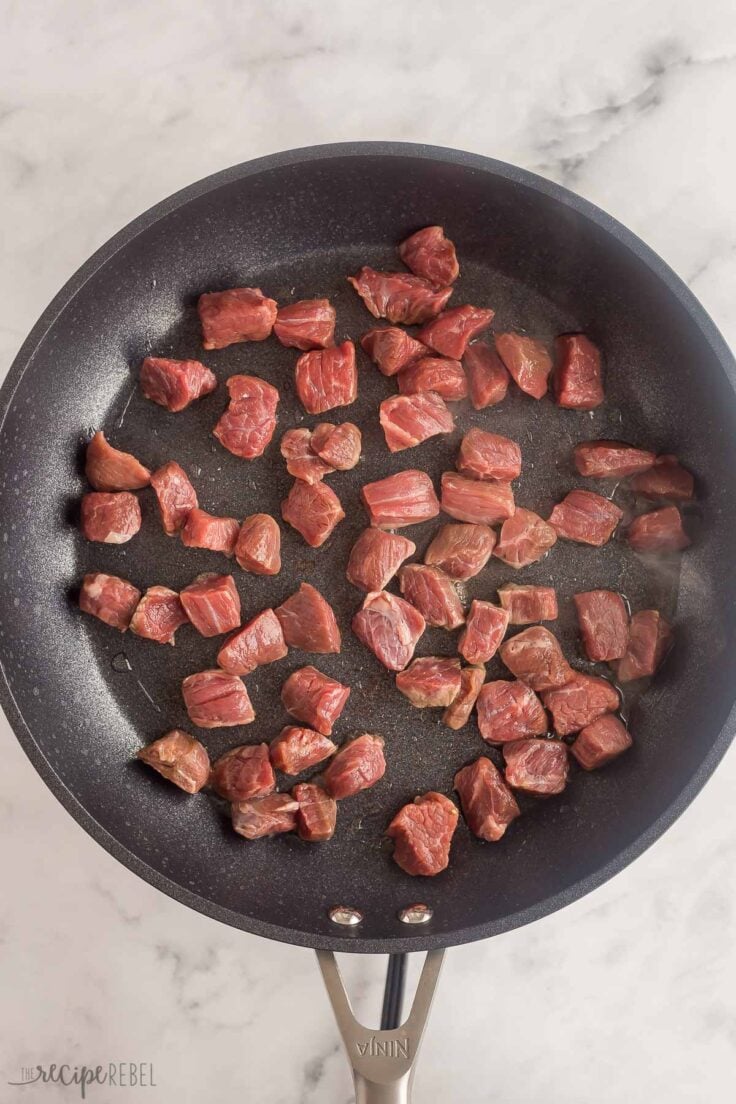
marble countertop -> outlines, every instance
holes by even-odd
[[[736,97],[736,13],[730,0],[695,5],[684,0],[576,0],[442,4],[432,0],[234,2],[62,0],[48,5],[5,4],[0,52],[0,222],[5,255],[0,277],[0,366],[4,372],[35,318],[72,271],[116,229],[160,198],[217,169],[275,150],[345,139],[411,139],[464,148],[520,164],[564,183],[614,214],[662,254],[698,295],[732,344],[736,344],[736,150],[732,112]],[[153,1062],[155,1087],[90,1089],[87,1099],[104,1104],[148,1099],[166,1104],[236,1099],[267,1104],[308,1104],[351,1100],[351,1082],[312,954],[225,929],[159,894],[114,861],[77,826],[40,782],[1,717],[3,762],[0,778],[0,838],[4,875],[0,920],[4,981],[0,995],[0,1099],[25,1103],[78,1100],[78,1089],[46,1085],[5,1087],[35,1063]],[[736,819],[733,815],[736,753],[731,752],[701,795],[668,834],[622,875],[566,910],[528,928],[450,952],[420,1064],[416,1100],[559,1104],[710,1104],[732,1093],[736,1054]],[[361,956],[346,962],[359,1009],[376,1017],[382,982],[382,963]]]

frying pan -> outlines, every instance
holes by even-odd
[[[712,322],[681,281],[639,239],[586,201],[519,168],[463,152],[406,144],[361,143],[294,150],[238,166],[189,187],[135,220],[94,255],[59,293],[27,338],[2,389],[0,700],[23,747],[55,795],[97,841],[135,872],[182,903],[248,932],[317,949],[353,1066],[360,1100],[404,1100],[444,947],[497,934],[557,910],[622,869],[666,829],[702,786],[729,744],[735,683],[736,410],[733,360]],[[178,687],[183,676],[213,665],[217,644],[184,627],[173,649],[123,635],[78,613],[74,593],[84,572],[96,569],[122,575],[140,586],[162,583],[179,589],[201,571],[223,569],[223,559],[164,536],[150,490],[141,493],[144,529],[126,546],[84,544],[75,527],[84,442],[95,427],[152,468],[175,457],[191,475],[204,509],[233,516],[278,511],[290,483],[274,441],[262,458],[247,464],[224,451],[209,433],[225,404],[223,388],[173,416],[140,397],[136,368],[144,354],[202,357],[195,306],[199,292],[243,284],[260,286],[278,301],[328,295],[337,308],[337,338],[356,337],[374,323],[344,279],[362,264],[396,268],[395,242],[429,223],[442,223],[457,246],[462,270],[452,301],[494,306],[496,329],[525,329],[545,339],[565,330],[584,330],[605,352],[608,401],[591,414],[560,410],[548,399],[536,403],[516,391],[497,407],[478,413],[459,403],[456,433],[394,456],[387,453],[376,417],[377,404],[394,389],[361,355],[359,401],[337,413],[362,425],[365,457],[354,471],[330,477],[348,515],[326,548],[311,551],[292,530],[284,532],[282,573],[270,580],[235,572],[245,617],[280,602],[306,578],[330,598],[344,632],[341,655],[317,657],[297,653],[248,677],[258,720],[246,730],[212,730],[203,737],[213,758],[234,744],[271,738],[285,721],[278,691],[287,673],[310,661],[354,688],[337,730],[339,740],[366,729],[384,734],[389,771],[381,784],[341,804],[337,834],[326,845],[310,846],[290,836],[248,845],[229,830],[223,809],[211,797],[187,797],[132,760],[138,746],[174,726],[189,727]],[[525,570],[525,580],[556,585],[563,613],[555,630],[576,667],[590,669],[579,653],[570,599],[575,591],[608,586],[623,591],[634,609],[657,605],[677,622],[677,646],[648,690],[625,700],[635,748],[602,772],[574,774],[564,796],[529,802],[501,844],[484,844],[458,829],[449,870],[435,879],[410,879],[393,864],[381,833],[400,804],[429,789],[451,792],[453,772],[484,750],[474,722],[455,733],[396,694],[391,677],[353,637],[348,624],[362,597],[343,578],[348,550],[366,521],[358,499],[361,484],[407,467],[422,467],[435,479],[452,464],[459,437],[471,425],[489,426],[520,441],[525,461],[516,501],[543,513],[579,480],[569,462],[575,440],[616,437],[678,456],[697,476],[698,502],[686,519],[694,544],[681,559],[652,566],[615,541],[600,550],[560,542],[546,560]],[[372,953],[429,952],[412,1017],[398,1028],[401,959],[394,956],[384,1034],[355,1025],[331,953],[337,950]],[[204,354],[220,381],[237,371],[265,376],[281,391],[280,430],[305,422],[293,388],[294,352],[269,341]],[[490,597],[511,572],[495,561],[467,586],[467,597]],[[420,654],[453,653],[456,641],[442,630],[428,630]],[[436,525],[405,529],[422,554]]]

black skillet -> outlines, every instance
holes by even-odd
[[[622,869],[665,830],[699,790],[727,748],[736,683],[735,647],[736,417],[734,360],[709,317],[680,280],[639,239],[586,201],[528,172],[472,154],[424,146],[367,143],[294,150],[235,167],[184,190],[138,218],[94,255],[58,294],[25,341],[2,389],[0,700],[23,747],[53,792],[95,839],[136,873],[181,902],[248,932],[321,950],[393,953],[444,948],[511,929],[562,907]],[[457,246],[462,270],[452,302],[494,306],[496,329],[523,328],[542,336],[582,329],[605,351],[607,402],[593,414],[564,411],[516,393],[484,413],[458,405],[456,434],[392,456],[384,446],[375,407],[394,388],[360,355],[360,398],[343,416],[362,424],[365,456],[355,471],[330,477],[348,515],[328,546],[310,551],[293,531],[284,532],[283,571],[271,580],[235,572],[246,615],[282,600],[307,578],[335,605],[343,630],[342,655],[318,658],[318,666],[354,687],[337,731],[340,740],[364,728],[385,735],[389,771],[380,785],[341,805],[337,836],[320,847],[287,837],[249,845],[231,833],[220,808],[208,797],[188,798],[132,760],[137,747],[175,725],[188,727],[178,687],[182,676],[213,664],[217,644],[184,627],[173,649],[119,634],[78,613],[74,591],[86,570],[103,569],[144,585],[182,586],[201,570],[222,570],[223,559],[164,537],[150,490],[141,494],[144,528],[128,546],[85,545],[75,530],[76,503],[84,488],[80,461],[88,431],[98,427],[152,468],[174,457],[189,471],[205,509],[238,516],[262,510],[276,514],[289,485],[275,440],[263,458],[248,464],[223,451],[209,433],[225,403],[224,388],[174,416],[140,397],[135,369],[145,353],[202,357],[194,303],[201,290],[256,284],[279,301],[325,294],[337,305],[337,337],[356,337],[374,322],[344,279],[362,264],[396,268],[395,242],[427,223],[442,223]],[[471,425],[489,426],[520,441],[525,461],[516,500],[544,514],[567,489],[581,483],[569,464],[572,443],[593,437],[618,437],[677,455],[698,477],[698,505],[687,513],[694,546],[676,563],[648,564],[616,541],[600,550],[561,543],[524,578],[556,584],[563,612],[557,629],[574,664],[584,670],[569,602],[574,591],[600,586],[622,590],[636,609],[656,604],[677,621],[677,646],[650,688],[626,702],[635,748],[603,772],[575,775],[561,798],[529,803],[500,845],[483,844],[458,830],[449,871],[435,879],[410,880],[392,863],[381,833],[398,806],[427,788],[450,792],[453,772],[483,750],[474,722],[456,734],[396,694],[390,677],[351,635],[349,621],[361,598],[343,578],[347,551],[366,521],[359,502],[360,484],[405,467],[421,466],[435,478],[452,463],[459,435]],[[306,421],[293,392],[294,353],[271,340],[203,355],[221,381],[235,371],[253,372],[275,382],[281,393],[280,429]],[[277,692],[287,673],[314,658],[296,653],[248,678],[258,718],[247,730],[216,730],[203,735],[212,757],[238,742],[271,738],[285,721]],[[351,1042],[351,1060],[372,1063],[369,1080],[407,1079],[413,1042]],[[489,596],[511,574],[496,561],[468,586],[468,596]],[[454,651],[451,635],[433,629],[421,640],[421,654]],[[422,551],[436,525],[405,530]],[[338,905],[362,922],[343,926],[330,917]]]

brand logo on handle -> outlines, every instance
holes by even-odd
[[[357,1051],[361,1057],[381,1057],[410,1059],[409,1039],[382,1039],[374,1035],[365,1041],[356,1043]]]

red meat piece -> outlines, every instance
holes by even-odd
[[[254,745],[242,745],[230,749],[213,764],[210,779],[212,787],[218,795],[231,802],[246,800],[253,797],[272,793],[275,789],[275,776],[270,762],[268,744],[262,743]]]
[[[241,675],[247,675],[258,667],[279,660],[287,655],[288,649],[280,622],[273,609],[264,609],[236,632],[227,638],[217,654],[217,664],[230,673]]]
[[[283,346],[296,348],[303,351],[327,347],[333,345],[336,316],[335,310],[328,299],[302,300],[279,308],[272,331]]]
[[[289,474],[309,484],[313,484],[321,481],[325,475],[335,470],[312,450],[313,432],[307,428],[293,428],[286,431],[281,438],[280,451],[286,462],[287,470]]]
[[[555,589],[551,587],[509,583],[498,589],[499,600],[503,609],[509,613],[509,624],[521,625],[556,619],[559,614]]]
[[[270,749],[271,762],[275,768],[289,775],[295,775],[322,762],[334,754],[337,749],[336,745],[326,736],[312,729],[298,726],[286,726],[276,738],[271,742]]]
[[[563,686],[544,692],[543,697],[544,705],[552,714],[554,731],[561,736],[566,736],[578,731],[605,713],[613,712],[619,708],[620,700],[618,692],[607,679],[575,672],[572,679]]]
[[[506,397],[510,380],[509,373],[495,350],[486,344],[479,342],[468,346],[464,355],[463,362],[472,404],[477,411],[499,403]]]
[[[300,838],[308,842],[323,842],[333,837],[336,825],[337,803],[321,787],[313,783],[301,783],[294,787],[293,796],[299,803],[299,809],[297,813],[297,830]]]
[[[454,420],[443,399],[435,392],[422,392],[415,394],[394,396],[383,401],[379,408],[379,419],[384,432],[386,443],[391,452],[397,452],[420,444],[432,437],[440,434],[449,433],[454,429]]]
[[[477,711],[479,731],[486,742],[493,744],[500,744],[546,733],[548,729],[547,715],[537,695],[522,681],[495,680],[482,686],[477,701]]]
[[[87,480],[96,491],[127,491],[139,489],[148,485],[150,481],[150,471],[146,468],[132,455],[114,448],[107,441],[102,431],[97,431],[91,439],[86,449],[85,472]]]
[[[340,345],[304,353],[298,358],[295,370],[295,382],[297,394],[306,411],[311,414],[319,414],[334,408],[352,404],[357,396],[357,375],[354,344],[350,341],[345,341]]]
[[[327,791],[334,799],[339,800],[356,794],[374,785],[385,773],[384,741],[382,737],[366,733],[344,744],[331,761],[324,774],[324,784]]]
[[[506,763],[505,776],[508,785],[526,792],[543,796],[559,794],[564,790],[567,781],[569,770],[568,749],[562,741],[534,739],[525,739],[505,744],[503,750]]]
[[[547,628],[535,626],[524,630],[503,644],[500,649],[500,656],[503,662],[516,677],[525,682],[535,691],[543,691],[562,686],[576,675],[564,657],[557,639]]]
[[[419,564],[408,564],[399,570],[399,581],[401,593],[422,615],[428,625],[452,630],[464,623],[465,619],[463,606],[458,594],[449,577],[440,568]]]
[[[429,226],[416,232],[402,242],[398,249],[401,260],[415,275],[425,278],[435,285],[440,286],[452,284],[459,276],[459,267],[454,244],[445,235],[442,226]]]
[[[404,561],[416,552],[416,545],[407,538],[371,527],[363,531],[351,550],[346,573],[349,582],[357,588],[367,592],[383,590]]]
[[[300,533],[310,547],[319,547],[329,538],[337,525],[345,516],[339,499],[333,490],[323,483],[311,485],[296,479],[287,497],[282,503],[282,516],[285,521]]]
[[[422,657],[414,660],[405,670],[396,673],[396,687],[416,708],[445,708],[451,705],[460,693],[462,684],[460,660],[450,657]]]
[[[208,753],[201,743],[184,731],[176,729],[169,732],[138,751],[137,758],[184,791],[191,794],[197,793],[207,784],[210,773],[210,763]]]
[[[202,728],[228,727],[248,724],[254,720],[255,714],[245,685],[239,677],[225,672],[220,669],[210,669],[189,676],[182,681],[182,692],[186,708],[192,723]]]
[[[417,642],[425,628],[425,619],[409,602],[385,591],[368,593],[361,608],[353,617],[352,628],[359,640],[372,651],[379,661],[389,670],[398,671],[404,668],[412,657]]]
[[[179,360],[156,357],[146,357],[142,363],[140,371],[140,385],[145,396],[171,412],[181,412],[192,402],[214,391],[217,386],[217,379],[213,372],[199,361],[193,360]]]
[[[197,494],[183,469],[174,461],[169,461],[150,475],[150,482],[156,496],[164,530],[167,535],[173,536],[182,529],[191,510],[198,507]]]
[[[681,551],[688,547],[691,542],[683,527],[682,517],[677,506],[668,506],[636,517],[631,522],[625,535],[631,548],[640,553],[665,553]]]
[[[293,831],[296,827],[299,808],[298,800],[288,794],[272,793],[234,803],[231,808],[232,824],[235,832],[249,840],[253,840]]]
[[[522,462],[521,451],[517,443],[506,437],[474,427],[469,430],[462,439],[456,465],[459,472],[472,478],[482,480],[499,480],[509,482],[520,475]]]
[[[333,609],[319,591],[310,584],[302,582],[297,591],[274,610],[281,625],[286,643],[290,646],[309,652],[325,654],[339,652],[341,647],[341,636]]]
[[[620,594],[607,590],[594,590],[575,594],[574,598],[580,630],[587,657],[593,661],[609,661],[621,658],[626,651],[629,634],[629,618],[627,608]]]
[[[197,307],[201,323],[204,348],[209,350],[224,348],[234,343],[265,340],[270,334],[277,316],[277,303],[272,299],[265,297],[260,288],[236,288],[218,292],[204,293],[199,298]]]
[[[361,339],[362,348],[385,376],[393,376],[417,358],[427,353],[426,347],[397,326],[369,330]]]
[[[509,616],[506,611],[486,601],[474,599],[471,604],[466,625],[458,640],[458,651],[469,664],[485,664],[494,656],[506,632],[509,622]]]
[[[272,439],[276,425],[276,410],[279,400],[279,394],[276,388],[258,377],[246,375],[236,375],[228,378],[227,385],[232,400],[214,427],[213,434],[228,451],[241,458],[252,459],[261,456]]]
[[[397,528],[426,521],[439,515],[440,505],[429,477],[425,472],[414,469],[410,469],[396,473],[381,480],[364,485],[361,491],[361,497],[372,525],[381,528]]]
[[[214,516],[196,507],[190,510],[181,531],[181,540],[185,546],[221,552],[230,558],[234,552],[241,524],[234,518]]]
[[[492,483],[476,480],[455,472],[444,472],[441,479],[441,509],[450,516],[461,521],[491,525],[511,517],[515,511],[513,491],[509,483],[501,482]]]
[[[596,346],[583,334],[568,334],[559,336],[556,340],[557,365],[554,380],[556,402],[560,407],[581,410],[592,410],[603,403],[605,396],[603,385],[600,353]]]
[[[387,829],[387,835],[394,839],[393,859],[401,869],[413,876],[435,876],[448,867],[450,847],[459,816],[456,806],[444,795],[431,791],[403,807],[392,820]]]
[[[612,714],[606,714],[583,728],[570,748],[571,752],[585,770],[592,770],[604,766],[626,750],[632,745],[632,739],[628,731],[619,718]]]
[[[444,524],[436,534],[425,553],[424,560],[426,564],[441,568],[450,578],[458,580],[467,580],[477,575],[487,563],[493,551],[496,539],[495,533],[486,525],[464,523]]]
[[[162,586],[154,586],[147,589],[135,610],[129,626],[131,631],[137,635],[158,643],[174,645],[175,631],[189,620],[177,592]]]
[[[582,476],[596,478],[621,478],[646,471],[654,465],[656,458],[654,453],[621,442],[608,440],[597,440],[579,443],[574,449],[574,462],[577,470]]]
[[[675,501],[690,501],[694,496],[694,479],[691,473],[681,466],[674,455],[660,455],[656,460],[652,468],[635,476],[631,481],[631,487],[636,493],[652,498],[663,498]]]
[[[352,423],[348,422],[336,426],[330,423],[318,423],[311,438],[311,448],[323,461],[331,466],[330,470],[344,471],[353,469],[361,457],[362,436],[358,427]]]
[[[495,347],[509,373],[521,390],[536,399],[541,399],[547,392],[548,380],[553,364],[552,359],[546,347],[539,341],[529,336],[512,332],[495,334]]]
[[[85,575],[80,591],[79,604],[81,610],[98,618],[106,624],[123,632],[127,630],[134,612],[141,598],[141,591],[126,580],[118,577],[98,572]]]
[[[381,272],[364,265],[354,277],[348,277],[348,281],[359,295],[372,315],[377,318],[386,318],[389,322],[410,325],[423,323],[439,314],[452,294],[452,287],[437,288],[426,279],[401,272]]]
[[[83,496],[81,502],[81,527],[83,535],[87,540],[115,544],[127,543],[141,528],[141,512],[137,497],[129,492],[90,492]]]
[[[446,401],[456,401],[468,396],[468,386],[466,377],[460,361],[446,358],[423,356],[401,371],[397,378],[400,394],[415,394],[419,392],[433,392],[440,395]]]
[[[482,756],[456,773],[454,780],[454,787],[459,796],[463,814],[470,829],[479,838],[489,841],[497,841],[502,838],[511,822],[520,815],[520,809],[514,797],[497,768],[487,757]]]
[[[556,532],[558,537],[595,546],[602,546],[610,539],[616,527],[623,516],[623,511],[608,499],[587,490],[573,490],[567,494],[563,501],[555,506],[548,520]]]
[[[423,327],[418,336],[420,341],[441,355],[457,360],[463,357],[470,342],[490,325],[495,313],[492,309],[479,308],[469,305],[464,305],[449,309]]]
[[[485,668],[480,666],[468,666],[461,669],[461,681],[459,693],[445,711],[442,718],[443,723],[452,729],[457,730],[463,727],[469,719],[479,694],[485,678]]]
[[[653,675],[670,647],[672,640],[672,629],[666,619],[656,610],[642,610],[632,615],[626,651],[617,667],[617,679],[622,683]]]
[[[211,637],[236,629],[240,623],[240,598],[232,576],[213,573],[205,573],[198,576],[180,592],[180,599],[190,621],[202,636]]]
[[[522,568],[543,558],[557,540],[557,532],[535,512],[517,506],[513,515],[502,523],[499,539],[493,554],[515,569]]]
[[[281,699],[286,710],[298,720],[327,736],[331,735],[333,725],[340,715],[350,694],[350,688],[328,677],[312,666],[307,666],[292,673],[282,686]]]
[[[235,548],[235,558],[242,570],[261,575],[277,575],[281,567],[280,550],[281,536],[278,524],[270,515],[258,513],[246,517],[241,526]]]

